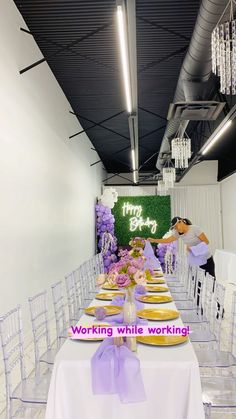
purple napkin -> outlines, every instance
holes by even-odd
[[[188,253],[189,265],[192,266],[196,265],[198,266],[205,265],[207,262],[207,257],[209,253],[209,248],[207,244],[203,242],[201,242],[197,245],[193,246],[190,247],[189,255]]]
[[[93,356],[91,360],[92,384],[92,389],[94,394],[118,394],[121,402],[124,403],[132,403],[145,401],[146,397],[140,369],[140,360],[128,349],[126,345],[118,346],[113,344],[113,339],[109,338],[103,341]]]
[[[149,241],[146,241],[145,247],[143,253],[143,254],[146,258],[146,261],[144,266],[144,270],[149,269],[155,270],[156,269],[160,268],[160,263],[156,256],[155,257],[154,251]]]

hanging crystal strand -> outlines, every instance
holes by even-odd
[[[230,33],[230,24],[231,23],[227,22],[225,24],[225,46],[226,50],[225,57],[226,58],[225,60],[226,68],[225,66],[226,74],[226,94],[230,94],[231,80],[231,56]]]
[[[232,84],[232,93],[233,95],[236,94],[236,22],[234,19],[232,22],[232,53],[231,60],[232,66],[231,70]]]
[[[222,23],[220,26],[220,75],[221,87],[220,89],[223,94],[227,93],[226,92],[226,78],[225,59],[225,51],[224,32],[224,26]]]
[[[158,183],[157,189],[159,193],[159,195],[164,196],[167,194],[167,189],[165,184],[163,180],[159,180]]]
[[[165,167],[167,168],[163,168],[163,180],[165,184],[166,188],[173,188],[176,179],[176,175],[175,168],[171,167]]]
[[[220,61],[220,40],[219,31],[219,27],[218,25],[215,29],[216,43],[216,73],[214,74],[217,74],[217,70],[219,73]]]
[[[214,74],[215,72],[215,75],[217,70],[216,63],[217,58],[216,53],[216,32],[217,28],[215,28],[212,33],[211,39],[211,43],[212,59],[212,70]]]

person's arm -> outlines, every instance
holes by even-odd
[[[150,238],[146,239],[152,243],[158,243],[156,244],[162,243],[167,244],[177,240],[178,239],[174,236],[171,236],[166,238],[160,239],[156,239]]]
[[[198,237],[200,240],[204,242],[208,245],[209,244],[209,240],[208,239],[204,233],[201,233]]]

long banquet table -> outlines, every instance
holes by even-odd
[[[136,403],[122,404],[117,395],[93,395],[91,384],[91,371],[90,360],[101,342],[78,341],[67,339],[57,354],[54,366],[50,386],[46,414],[46,419],[126,419],[204,419],[199,368],[197,359],[192,345],[189,341],[180,345],[165,347],[149,346],[138,343],[137,355],[140,360],[142,376],[147,397],[147,401]],[[161,304],[145,304],[145,308],[167,308],[176,310],[175,302]],[[153,325],[164,326],[168,325],[184,326],[180,318],[174,320],[162,322],[149,322]],[[84,314],[77,324],[94,324],[94,317]],[[92,306],[109,304],[109,302],[94,299],[91,304]],[[167,291],[158,295],[171,295]]]

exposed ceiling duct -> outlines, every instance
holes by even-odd
[[[174,97],[173,104],[169,111],[169,117],[174,118],[179,116],[179,119],[172,119],[168,122],[160,150],[156,165],[157,169],[161,170],[166,160],[166,156],[170,156],[170,142],[179,128],[181,118],[185,120],[185,129],[189,119],[195,120],[214,119],[218,116],[223,106],[217,102],[206,101],[209,97],[214,81],[213,75],[211,78],[211,34],[227,4],[229,0],[203,0],[199,11],[191,41],[181,69]],[[187,106],[186,102],[191,102],[191,106]],[[179,109],[177,105],[179,102]]]

